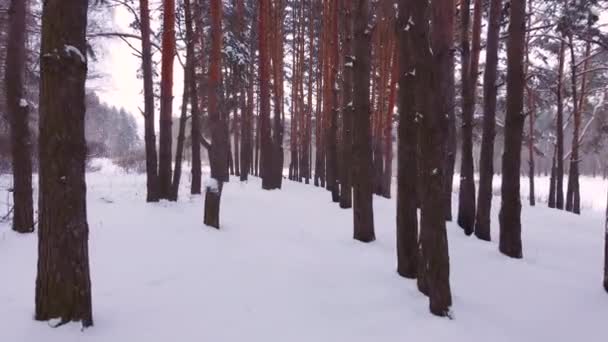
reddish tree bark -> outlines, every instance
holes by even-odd
[[[211,132],[211,146],[209,150],[209,156],[211,172],[210,179],[205,190],[204,224],[219,229],[220,225],[220,204],[223,187],[223,183],[228,180],[228,143],[229,143],[227,122],[222,112],[220,104],[223,94],[221,87],[221,67],[222,35],[221,31],[222,9],[221,0],[211,0],[210,5],[211,29],[211,47],[208,91],[209,89],[208,102],[209,121]]]
[[[160,116],[159,158],[159,198],[164,199],[170,199],[171,195],[171,177],[172,173],[171,169],[172,141],[172,110],[173,96],[172,92],[173,82],[173,65],[175,53],[175,0],[163,0],[163,11],[162,55],[161,78],[161,83],[160,87],[161,93]]]

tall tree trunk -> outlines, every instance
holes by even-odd
[[[338,105],[337,72],[339,42],[338,37],[338,5],[337,1],[330,2],[330,13],[328,13],[330,24],[328,27],[330,31],[330,35],[328,38],[331,43],[331,54],[328,59],[330,62],[327,69],[329,73],[329,84],[327,85],[330,89],[330,95],[328,99],[329,121],[327,144],[327,188],[330,190],[333,202],[338,203],[339,199],[338,170],[337,136],[338,130]]]
[[[535,120],[536,110],[535,106],[534,93],[527,83],[526,87],[528,98],[529,126],[528,147],[529,161],[529,202],[530,206],[535,206],[536,202],[535,193],[535,179],[534,181],[535,169],[534,150]],[[525,49],[525,76],[527,80],[529,74],[528,70],[530,64],[529,59],[529,54],[531,34],[528,29],[526,36]],[[529,30],[532,26],[532,10],[533,12],[532,4],[533,0],[528,0],[528,10],[530,14],[527,20],[527,26]]]
[[[201,148],[200,147],[201,143],[200,139],[201,135],[201,114],[199,108],[199,101],[196,77],[201,77],[197,74],[195,58],[195,43],[196,39],[193,27],[193,20],[195,17],[197,22],[200,22],[202,16],[200,4],[196,3],[192,9],[191,0],[184,0],[186,31],[186,41],[187,55],[190,60],[190,71],[189,84],[185,86],[189,87],[189,91],[191,110],[191,142],[192,148],[191,173],[192,177],[191,188],[191,194],[200,194],[202,184],[201,180],[202,176]],[[202,36],[202,28],[198,33]],[[202,37],[199,38],[202,42]]]
[[[431,313],[438,316],[449,316],[452,303],[449,275],[449,259],[446,226],[442,213],[444,209],[443,191],[444,193],[443,176],[445,141],[448,127],[445,113],[450,84],[446,79],[441,79],[441,75],[447,73],[450,69],[452,43],[450,32],[446,32],[446,23],[453,19],[451,0],[434,0],[432,4],[432,37],[427,19],[428,1],[416,1],[412,8],[412,19],[415,24],[412,28],[412,42],[415,59],[417,107],[421,115],[420,152],[421,150],[420,167],[423,184],[423,191],[420,195],[421,199],[421,242],[424,253],[424,268],[417,270],[424,275],[428,289]],[[444,101],[436,101],[436,95]],[[432,39],[432,47],[428,42]]]
[[[555,148],[554,153],[552,158],[551,167],[550,181],[549,190],[548,207],[551,208],[556,208],[556,188],[557,178],[556,157],[557,153]]]
[[[146,163],[147,197],[147,202],[155,202],[159,200],[159,191],[158,164],[155,129],[154,87],[152,57],[150,35],[151,36],[149,7],[148,0],[140,0],[140,22],[142,49],[142,65],[144,93],[144,129],[145,143]]]
[[[354,87],[353,86],[354,106],[353,129],[353,189],[354,238],[363,242],[370,242],[375,240],[373,209],[373,201],[371,173],[372,156],[370,126],[370,66],[371,53],[370,46],[370,32],[368,28],[369,16],[369,5],[368,0],[355,0],[354,7],[354,54],[355,58],[353,75]]]
[[[186,56],[186,65],[184,69],[184,83],[181,112],[179,124],[174,167],[173,177],[170,200],[173,201],[178,201],[179,187],[181,178],[183,154],[184,149],[186,126],[188,119],[187,110],[190,99],[190,92],[189,90],[190,80],[193,76],[193,72],[191,56]]]
[[[344,63],[343,72],[343,96],[342,125],[341,166],[340,171],[340,208],[352,208],[352,147],[353,143],[352,136],[354,108],[353,105],[353,67],[355,62],[352,49],[353,30],[352,11],[352,0],[342,0],[342,28],[344,37],[343,48]]]
[[[608,203],[607,205],[606,213],[605,230],[605,239],[604,258],[604,288],[608,293]]]
[[[32,172],[31,147],[29,125],[29,105],[25,99],[24,78],[26,55],[26,15],[29,2],[25,0],[12,0],[9,9],[9,29],[5,69],[6,97],[10,127],[13,183],[13,230],[20,233],[34,232],[32,186]]]
[[[284,9],[282,0],[275,0],[274,7],[270,5],[272,30],[269,32],[272,40],[270,45],[271,49],[270,59],[272,59],[274,94],[274,105],[272,137],[271,139],[272,147],[272,156],[270,160],[271,186],[272,189],[280,189],[282,185],[283,164],[284,164],[283,134],[284,129],[283,122],[283,60],[283,42],[284,38],[283,33],[283,21]]]
[[[494,172],[494,142],[495,138],[497,85],[496,87],[500,26],[502,4],[502,0],[492,0],[490,4],[490,13],[488,31],[485,69],[484,76],[484,108],[483,131],[480,155],[480,171],[479,190],[475,228],[475,234],[479,239],[489,241],[491,240],[490,228],[491,226],[491,206],[493,194],[492,187]]]
[[[85,328],[93,324],[88,253],[88,230],[86,203],[85,165],[86,153],[85,128],[85,83],[87,72],[87,61],[85,56],[88,1],[72,0],[46,0],[43,5],[41,51],[40,115],[39,126],[39,217],[38,266],[36,282],[35,319],[44,321],[60,317],[60,324],[79,320]]]
[[[557,96],[557,102],[556,143],[556,197],[556,208],[563,210],[564,208],[564,194],[563,190],[564,168],[564,139],[563,124],[564,126],[563,117],[563,82],[565,58],[565,43],[562,39],[560,46],[559,55],[558,79],[556,92]]]
[[[580,198],[579,169],[580,130],[581,120],[586,92],[586,78],[591,46],[589,42],[586,44],[585,55],[585,60],[583,68],[583,74],[581,82],[580,100],[577,96],[577,74],[574,45],[571,33],[569,37],[570,54],[571,58],[573,110],[574,121],[574,125],[572,143],[572,149],[570,157],[570,167],[568,181],[568,185],[566,201],[566,210],[571,211],[576,214],[580,214]]]
[[[399,0],[398,32],[399,38],[399,67],[401,71],[399,79],[399,111],[400,115],[398,130],[397,209],[397,271],[399,275],[408,278],[416,278],[418,261],[418,220],[416,195],[417,183],[417,158],[418,130],[416,122],[415,93],[415,73],[411,72],[415,66],[412,54],[413,48],[411,41],[411,36],[409,19],[411,15],[411,0]]]
[[[171,183],[172,127],[172,110],[173,96],[172,92],[173,82],[173,65],[175,53],[175,0],[163,0],[163,22],[162,45],[161,88],[160,123],[159,152],[159,198],[164,199],[170,199],[171,195]]]
[[[222,35],[221,31],[222,9],[221,0],[211,0],[210,5],[211,29],[211,47],[208,91],[209,89],[208,102],[209,121],[211,132],[211,147],[209,150],[209,156],[211,171],[210,180],[207,184],[205,191],[204,218],[204,224],[219,229],[220,225],[220,204],[223,187],[223,183],[228,179],[227,169],[228,157],[228,130],[225,115],[222,114],[221,106],[223,94],[221,87],[221,67]]]
[[[452,213],[453,182],[457,149],[457,134],[456,123],[455,100],[456,93],[455,84],[455,58],[453,52],[450,56],[450,61],[449,63],[450,69],[446,76],[449,87],[449,91],[447,95],[447,99],[449,102],[449,108],[447,112],[448,118],[448,127],[446,153],[446,167],[444,177],[445,217],[446,220],[451,221],[453,216]],[[454,19],[445,24],[451,26],[444,29],[451,35],[450,39],[454,42],[454,25],[455,27]],[[456,14],[455,1],[452,0],[450,3],[452,7],[452,12]]]
[[[534,134],[535,112],[534,99],[532,98],[533,94],[530,88],[528,86],[528,110],[530,111],[529,126],[528,148],[529,160],[529,172],[528,176],[529,180],[529,202],[530,206],[535,206],[536,202],[535,193],[535,182],[534,178],[535,172],[534,149]]]
[[[507,43],[507,107],[504,132],[505,138],[502,165],[502,184],[501,188],[502,204],[499,216],[500,230],[499,248],[502,253],[513,258],[522,258],[521,221],[520,177],[521,163],[522,136],[525,117],[523,113],[523,100],[525,81],[523,63],[526,27],[525,23],[526,11],[525,0],[518,0],[511,3],[511,7],[509,30],[509,37]]]
[[[398,58],[398,49],[396,40],[391,37],[391,44],[393,51],[391,59],[392,59],[391,74],[389,83],[390,87],[388,99],[388,105],[386,113],[384,132],[384,139],[385,161],[382,185],[382,196],[388,199],[391,199],[391,192],[393,165],[393,120],[396,92],[396,86],[398,82],[399,67]]]
[[[473,52],[472,56],[469,44],[470,0],[462,0],[461,5],[461,13],[462,65],[462,128],[461,163],[459,201],[458,223],[464,230],[467,235],[474,233],[475,207],[475,191],[474,172],[473,149],[473,118],[475,102],[475,95],[479,41],[481,14],[481,0],[475,0],[475,9],[473,27]]]
[[[260,173],[262,180],[262,188],[266,190],[274,189],[272,174],[273,144],[272,142],[270,120],[270,104],[269,100],[270,94],[270,60],[268,44],[268,13],[270,10],[270,5],[269,0],[260,0],[259,7],[259,51],[260,99],[260,110],[259,114],[260,130]]]

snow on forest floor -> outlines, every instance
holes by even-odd
[[[603,240],[603,210],[588,209],[579,217],[540,206],[533,209],[525,206],[523,212],[524,260],[511,260],[497,252],[497,199],[494,204],[493,242],[489,243],[465,236],[455,224],[448,224],[454,321],[430,316],[427,299],[418,292],[414,281],[401,278],[395,273],[395,201],[375,197],[374,204],[377,241],[368,245],[352,240],[352,212],[331,203],[326,190],[286,181],[282,191],[262,191],[259,180],[253,177],[246,185],[233,180],[226,186],[222,200],[221,230],[217,231],[202,225],[202,197],[190,196],[184,183],[179,203],[145,204],[145,177],[105,170],[87,175],[90,234],[90,256],[95,326],[82,332],[76,323],[53,330],[47,323],[32,321],[36,264],[36,234],[20,236],[11,232],[7,223],[0,224],[0,342],[60,342],[271,341],[521,341],[605,341],[605,329],[608,322],[608,297],[601,287]]]

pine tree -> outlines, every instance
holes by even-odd
[[[9,12],[9,28],[5,70],[6,92],[6,99],[10,126],[13,178],[13,230],[22,233],[34,232],[32,188],[32,172],[31,149],[29,126],[29,105],[25,99],[24,79],[26,56],[26,18],[29,2],[25,0],[11,0]]]
[[[208,102],[209,122],[211,133],[211,145],[209,149],[209,157],[211,169],[211,178],[206,187],[205,192],[204,217],[204,223],[209,226],[220,229],[220,204],[223,187],[223,183],[228,180],[228,161],[229,151],[228,146],[229,142],[227,121],[222,111],[222,104],[223,92],[221,88],[222,30],[221,32],[222,12],[222,7],[221,0],[211,0],[210,5],[211,29],[211,47],[208,92]]]
[[[353,9],[354,21],[354,62],[353,77],[354,85],[353,91],[354,101],[353,138],[353,190],[354,239],[364,242],[370,242],[375,240],[373,211],[373,201],[371,171],[372,157],[370,127],[370,66],[371,52],[370,47],[369,10],[368,0],[355,0]]]
[[[399,111],[398,144],[397,215],[397,273],[406,278],[413,278],[417,277],[418,255],[418,219],[416,195],[417,177],[417,158],[418,130],[416,120],[415,95],[415,73],[411,71],[415,68],[412,52],[411,34],[410,30],[411,0],[399,0],[399,7],[398,29],[399,35],[399,67],[401,71],[399,81]]]
[[[477,67],[479,55],[479,41],[481,14],[481,0],[475,0],[475,9],[473,27],[473,47],[471,52],[469,39],[470,5],[470,0],[461,0],[461,59],[462,66],[461,70],[462,88],[462,135],[459,201],[458,222],[459,226],[463,228],[467,235],[474,233],[475,207],[475,189],[474,174],[473,151],[473,118],[475,102],[475,94],[477,74]]]
[[[40,102],[39,201],[39,221],[38,269],[36,283],[35,320],[61,319],[60,324],[78,320],[85,327],[93,325],[88,253],[88,233],[85,173],[86,148],[84,123],[85,115],[85,82],[87,74],[87,60],[85,56],[88,1],[72,0],[46,0],[43,6],[42,25]]]
[[[507,41],[507,108],[504,131],[504,149],[502,163],[502,181],[501,192],[502,204],[499,215],[500,229],[500,235],[499,248],[502,253],[513,258],[522,258],[521,223],[520,173],[523,128],[525,117],[523,110],[523,100],[525,81],[523,60],[524,52],[526,24],[526,0],[511,1],[510,12],[509,37]]]
[[[491,0],[490,7],[484,78],[484,106],[483,133],[481,145],[480,160],[480,170],[479,191],[475,227],[475,235],[481,240],[491,241],[490,226],[491,204],[493,195],[492,190],[492,185],[494,173],[494,141],[495,137],[497,89],[496,85],[497,75],[499,40],[502,0]]]
[[[176,50],[175,35],[175,0],[163,0],[163,18],[162,51],[161,83],[160,120],[159,153],[159,198],[164,199],[170,199],[171,195],[171,179],[172,173],[171,166],[172,162],[171,158],[172,154],[172,111],[173,95],[172,91],[173,85],[173,63]]]
[[[352,174],[351,170],[352,160],[352,152],[353,142],[352,138],[353,120],[353,73],[354,59],[352,47],[353,39],[352,0],[342,0],[342,24],[343,44],[343,82],[342,86],[343,96],[343,106],[341,120],[342,127],[341,146],[340,190],[340,208],[352,208]]]

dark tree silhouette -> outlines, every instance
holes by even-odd
[[[494,173],[494,167],[493,163],[494,155],[495,123],[497,91],[496,83],[497,77],[498,53],[502,0],[491,0],[490,7],[485,67],[484,78],[484,107],[483,130],[480,157],[480,170],[479,191],[475,227],[475,234],[479,239],[490,241],[491,237],[490,233],[492,192],[492,184]]]
[[[221,62],[222,40],[221,26],[222,16],[222,9],[221,0],[211,0],[210,5],[211,29],[211,47],[208,92],[209,90],[208,101],[209,122],[211,131],[211,146],[209,150],[209,157],[211,169],[211,178],[206,187],[205,195],[204,214],[204,223],[209,226],[220,229],[220,203],[223,187],[223,183],[228,180],[228,131],[226,119],[221,110],[222,97],[221,80]]]
[[[352,138],[353,120],[353,71],[354,62],[352,46],[353,34],[352,7],[352,0],[342,0],[342,23],[343,45],[343,83],[342,87],[343,95],[342,125],[341,148],[340,187],[340,208],[352,208],[352,174],[351,170],[352,160],[352,146],[353,142]]]
[[[42,19],[40,104],[39,185],[39,229],[38,266],[36,282],[35,320],[61,319],[60,325],[71,321],[81,321],[84,327],[93,325],[88,253],[88,228],[86,206],[85,160],[86,155],[85,128],[85,82],[87,74],[87,61],[85,56],[88,1],[72,0],[48,0],[44,2]]]
[[[500,235],[499,248],[502,253],[513,258],[522,258],[521,223],[520,173],[523,128],[525,117],[523,110],[523,101],[525,80],[523,60],[524,54],[526,23],[526,0],[511,1],[510,12],[509,37],[507,41],[507,108],[504,131],[504,149],[502,161],[502,184],[501,188],[502,204],[499,215],[500,229]]]
[[[173,83],[173,63],[176,50],[175,41],[175,0],[163,0],[163,22],[162,45],[161,90],[160,113],[159,160],[159,198],[164,199],[171,199],[171,177],[172,173],[171,166],[172,162],[171,158],[172,154],[172,111],[173,95],[172,91]]]
[[[151,33],[150,26],[150,17],[148,0],[140,0],[140,25],[142,49],[142,62],[144,98],[144,127],[145,143],[147,187],[147,202],[154,202],[159,200],[158,162],[156,144],[155,126],[154,89],[151,43],[150,38]]]
[[[9,27],[5,69],[6,97],[11,136],[12,167],[13,173],[13,230],[22,233],[34,232],[32,188],[32,172],[31,149],[29,126],[29,105],[25,99],[24,79],[26,56],[26,26],[27,0],[12,0],[9,9]]]
[[[412,52],[412,48],[409,18],[411,14],[411,0],[399,0],[399,7],[398,29],[399,35],[399,62],[401,71],[399,81],[399,109],[400,114],[398,130],[398,152],[397,217],[397,272],[402,276],[408,278],[415,278],[417,274],[418,238],[418,223],[416,187],[417,183],[417,152],[418,130],[416,122],[415,93],[415,73],[410,72],[415,67]]]
[[[371,52],[370,48],[369,9],[368,0],[355,0],[353,8],[354,20],[354,54],[355,58],[353,74],[354,88],[353,87],[354,105],[353,132],[353,190],[354,238],[363,242],[370,242],[375,240],[373,210],[372,177],[372,157],[370,123],[370,66]]]
[[[432,31],[428,20],[429,2],[411,0],[411,17],[414,24],[410,27],[412,48],[416,73],[416,89],[415,93],[420,125],[420,174],[423,184],[419,195],[421,202],[421,244],[423,253],[418,272],[423,275],[432,314],[440,316],[449,316],[452,302],[449,278],[449,260],[445,217],[441,214],[444,210],[444,201],[443,168],[445,164],[445,138],[447,131],[448,118],[445,113],[447,100],[437,102],[435,95],[445,99],[450,91],[449,81],[439,75],[450,71],[452,43],[451,33],[446,31],[451,25],[447,24],[453,17],[453,9],[451,0],[433,0],[431,14],[432,22]]]

